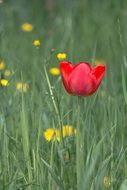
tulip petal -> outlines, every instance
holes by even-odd
[[[66,62],[64,61],[60,63],[60,72],[61,70],[62,79],[64,86],[67,91],[67,92],[71,94],[71,93],[68,83],[69,76],[73,69],[73,66],[71,62]]]
[[[94,93],[98,88],[100,84],[105,73],[106,67],[105,65],[99,65],[95,67],[92,69],[91,76],[92,80],[93,78],[94,87],[92,93],[90,95]]]
[[[86,96],[90,94],[93,88],[93,81],[91,77],[90,76],[91,72],[91,68],[89,64],[85,62],[82,62],[80,63],[75,66],[74,67],[72,73],[70,74],[69,81],[69,86],[72,93],[72,94],[82,96]]]
[[[100,65],[98,66],[97,66],[92,69],[92,73],[95,77],[97,81],[97,84],[101,84],[100,83],[104,75],[106,68],[106,66],[104,65]]]

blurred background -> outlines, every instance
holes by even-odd
[[[30,23],[35,27],[31,34],[30,33],[28,41],[37,37],[43,39],[43,47],[46,46],[45,51],[49,50],[49,51],[53,48],[59,51],[66,48],[66,51],[73,51],[73,59],[78,59],[84,56],[83,59],[90,59],[92,54],[96,51],[96,56],[106,56],[103,58],[108,58],[110,54],[114,53],[114,57],[118,54],[119,50],[120,43],[119,36],[119,28],[121,28],[121,34],[126,48],[126,21],[127,13],[126,11],[127,5],[126,1],[102,1],[104,2],[98,0],[94,1],[81,0],[77,1],[48,0],[44,1],[44,0],[31,1],[19,0],[15,1],[11,0],[2,1],[0,4],[0,28],[1,44],[4,37],[12,39],[13,43],[10,43],[10,51],[12,51],[18,43],[20,49],[21,47],[21,42],[26,43],[22,32],[20,29],[20,25],[26,22]],[[15,43],[14,39],[20,39],[19,42]],[[15,36],[15,38],[11,38]]]
[[[18,1],[10,0],[1,0],[0,7],[0,41],[1,45],[0,50],[0,58],[6,57],[6,59],[9,59],[9,63],[12,64],[16,61],[20,62],[22,56],[22,62],[31,62],[31,59],[33,59],[33,50],[31,45],[33,40],[39,38],[42,42],[40,50],[40,54],[44,56],[48,56],[53,49],[56,52],[64,51],[68,53],[69,51],[68,59],[75,62],[84,61],[93,62],[95,58],[104,59],[110,69],[115,64],[118,68],[116,72],[119,71],[120,66],[123,59],[123,54],[125,55],[127,43],[126,30],[127,32],[127,26],[126,22],[127,18],[127,3],[125,0],[119,1],[111,0],[113,1],[108,1],[90,0],[92,1],[85,0],[81,0],[77,1],[73,0],[68,1],[56,0],[39,0],[35,1],[33,0],[29,1],[21,0],[23,1],[17,0]],[[29,34],[24,35],[21,29],[21,25],[26,22],[32,24],[34,28]],[[112,70],[116,70],[115,66]]]

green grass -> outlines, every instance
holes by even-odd
[[[20,1],[8,0],[0,4],[0,59],[4,60],[6,65],[6,69],[13,70],[13,74],[9,77],[9,85],[5,87],[0,86],[0,190],[96,190],[127,190],[127,86],[127,63],[126,59],[127,45],[127,26],[126,22],[127,18],[127,4],[126,0],[120,1],[103,1],[96,0],[86,1],[60,1],[56,0],[56,5],[50,12],[46,7],[46,1]],[[68,95],[64,90],[61,80],[59,76],[53,76],[48,72],[50,67],[59,66],[59,62],[55,55],[60,52],[66,52],[68,56],[68,60],[77,63],[82,61],[86,61],[94,65],[95,59],[103,59],[107,66],[106,74],[100,87],[96,93],[89,97],[84,97],[81,101],[79,110],[78,108],[78,98]],[[78,132],[76,137],[61,140],[59,144],[57,141],[47,142],[44,138],[43,133],[47,127],[60,128],[66,124],[71,125],[76,128],[78,126]],[[30,87],[26,94],[16,91],[15,84],[19,81],[28,83]],[[34,30],[29,33],[24,33],[21,29],[21,24],[25,22],[29,22],[34,25]],[[38,49],[33,46],[33,39],[40,39],[42,45]],[[108,187],[103,183],[107,176],[107,181]],[[104,96],[100,95],[104,92]]]

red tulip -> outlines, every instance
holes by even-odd
[[[70,62],[69,62],[64,61],[60,63],[60,68],[63,84],[67,92],[72,95],[81,96],[87,96],[91,95],[96,91],[100,84],[104,75],[106,68],[106,66],[104,65],[100,65],[96,66],[93,68],[91,68],[90,64],[86,62],[81,62],[78,64],[74,65]]]

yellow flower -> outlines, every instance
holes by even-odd
[[[48,141],[51,142],[49,141],[55,140],[60,141],[60,133],[59,129],[57,129],[49,128],[45,130],[43,136],[44,134],[44,138]]]
[[[62,128],[63,132],[63,137],[70,136],[74,135],[75,134],[75,130],[72,126],[68,125],[63,126],[63,130]]]
[[[96,59],[95,62],[96,67],[97,66],[101,64],[105,64],[105,61],[102,59]]]
[[[0,70],[3,70],[5,67],[5,65],[4,61],[0,60]]]
[[[65,60],[67,58],[67,54],[65,53],[58,53],[57,55],[57,59],[61,61],[61,60]]]
[[[4,71],[4,77],[9,77],[11,75],[11,71],[7,69],[7,70]]]
[[[55,67],[49,69],[50,74],[54,75],[55,76],[60,75],[60,71],[59,68]]]
[[[76,129],[74,127],[73,134],[74,135],[76,135]]]
[[[44,138],[48,141],[51,142],[49,141],[53,140],[55,132],[53,128],[49,128],[45,130],[44,134]]]
[[[31,32],[33,29],[33,25],[29,23],[25,22],[27,23],[23,23],[21,26],[22,31],[27,32]]]
[[[34,40],[33,43],[34,46],[36,47],[40,47],[40,41],[38,40]]]
[[[111,180],[110,177],[106,176],[103,178],[103,183],[106,188],[110,188],[111,184]]]
[[[9,83],[9,81],[5,79],[1,79],[0,82],[1,86],[6,87]]]
[[[16,89],[21,92],[27,92],[28,88],[29,90],[29,85],[27,83],[23,83],[19,82],[16,84]]]
[[[57,129],[49,128],[45,130],[44,133],[44,137],[47,141],[58,140],[56,141],[60,142],[60,134],[61,136],[60,131],[61,130]],[[62,127],[62,132],[63,138],[77,134],[76,133],[76,129],[69,125],[66,125]]]

